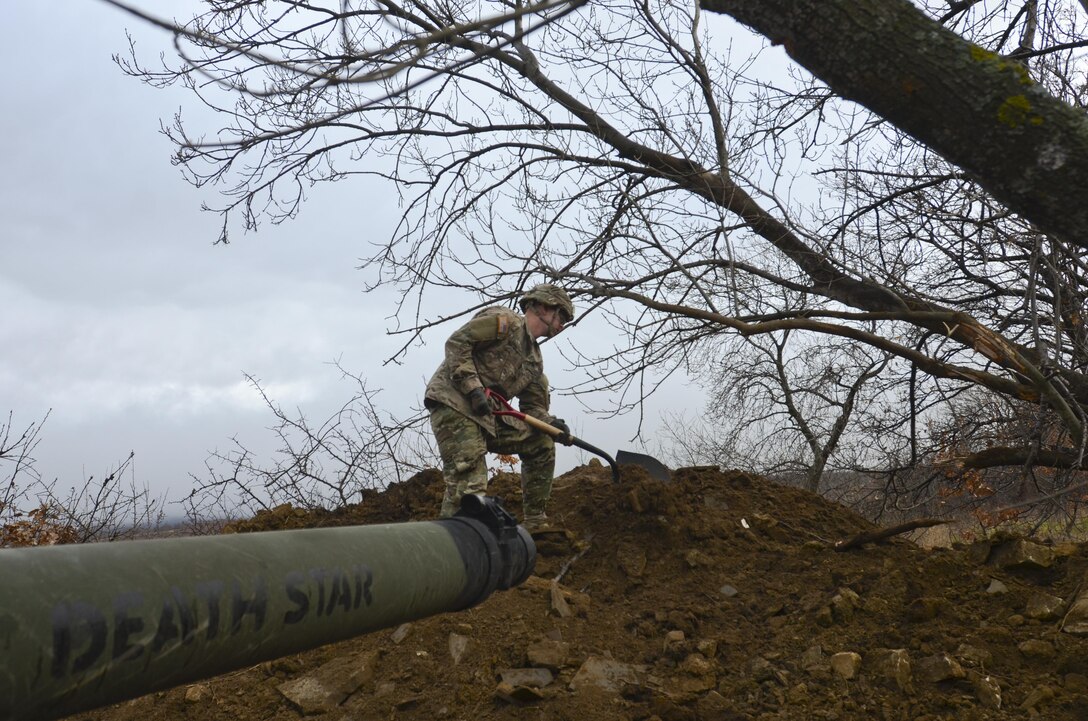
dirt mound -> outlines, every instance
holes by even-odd
[[[516,589],[497,593],[475,609],[423,620],[84,715],[97,721],[362,719],[557,719],[569,721],[727,719],[925,719],[1088,718],[1088,637],[1070,633],[1069,615],[1088,564],[1084,546],[1046,547],[1010,537],[930,552],[902,538],[837,553],[832,544],[873,527],[854,513],[810,493],[747,474],[706,468],[680,470],[669,485],[653,481],[637,467],[624,467],[621,484],[613,486],[608,471],[594,462],[557,478],[549,516],[567,532],[542,539],[535,577]],[[439,473],[426,472],[346,511],[308,519],[288,508],[240,524],[238,530],[260,530],[308,523],[320,525],[420,520],[433,517],[443,491]],[[520,513],[516,476],[500,474],[490,487],[516,516]],[[325,688],[316,698],[299,691]]]

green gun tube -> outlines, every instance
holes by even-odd
[[[491,499],[469,495],[459,515],[446,520],[289,531],[0,550],[0,719],[27,721],[53,719],[440,613],[465,609],[484,601],[494,591],[513,587],[530,576],[537,554],[531,536]]]

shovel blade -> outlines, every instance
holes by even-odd
[[[626,464],[639,466],[646,470],[649,475],[654,479],[666,483],[671,481],[671,470],[657,459],[648,455],[621,450],[616,453],[616,462],[621,465]]]

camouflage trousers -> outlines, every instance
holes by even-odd
[[[555,465],[555,445],[551,437],[526,426],[516,428],[502,421],[497,422],[498,436],[492,437],[473,421],[457,411],[440,404],[429,410],[433,433],[439,446],[446,486],[440,514],[443,518],[451,516],[459,509],[462,494],[485,494],[488,483],[486,460],[486,452],[518,455],[522,464],[522,495],[523,513],[525,517],[543,514],[551,491]]]

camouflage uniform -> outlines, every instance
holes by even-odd
[[[517,454],[522,462],[523,509],[526,517],[543,516],[552,483],[555,463],[555,446],[552,438],[509,416],[475,415],[466,396],[476,388],[493,388],[511,399],[517,397],[520,411],[545,421],[554,420],[549,411],[549,390],[538,342],[528,333],[524,316],[505,308],[487,308],[450,336],[445,346],[445,359],[427,385],[425,400],[442,459],[446,488],[441,510],[442,517],[449,517],[459,508],[461,496],[466,493],[485,493],[487,486],[486,452]]]

